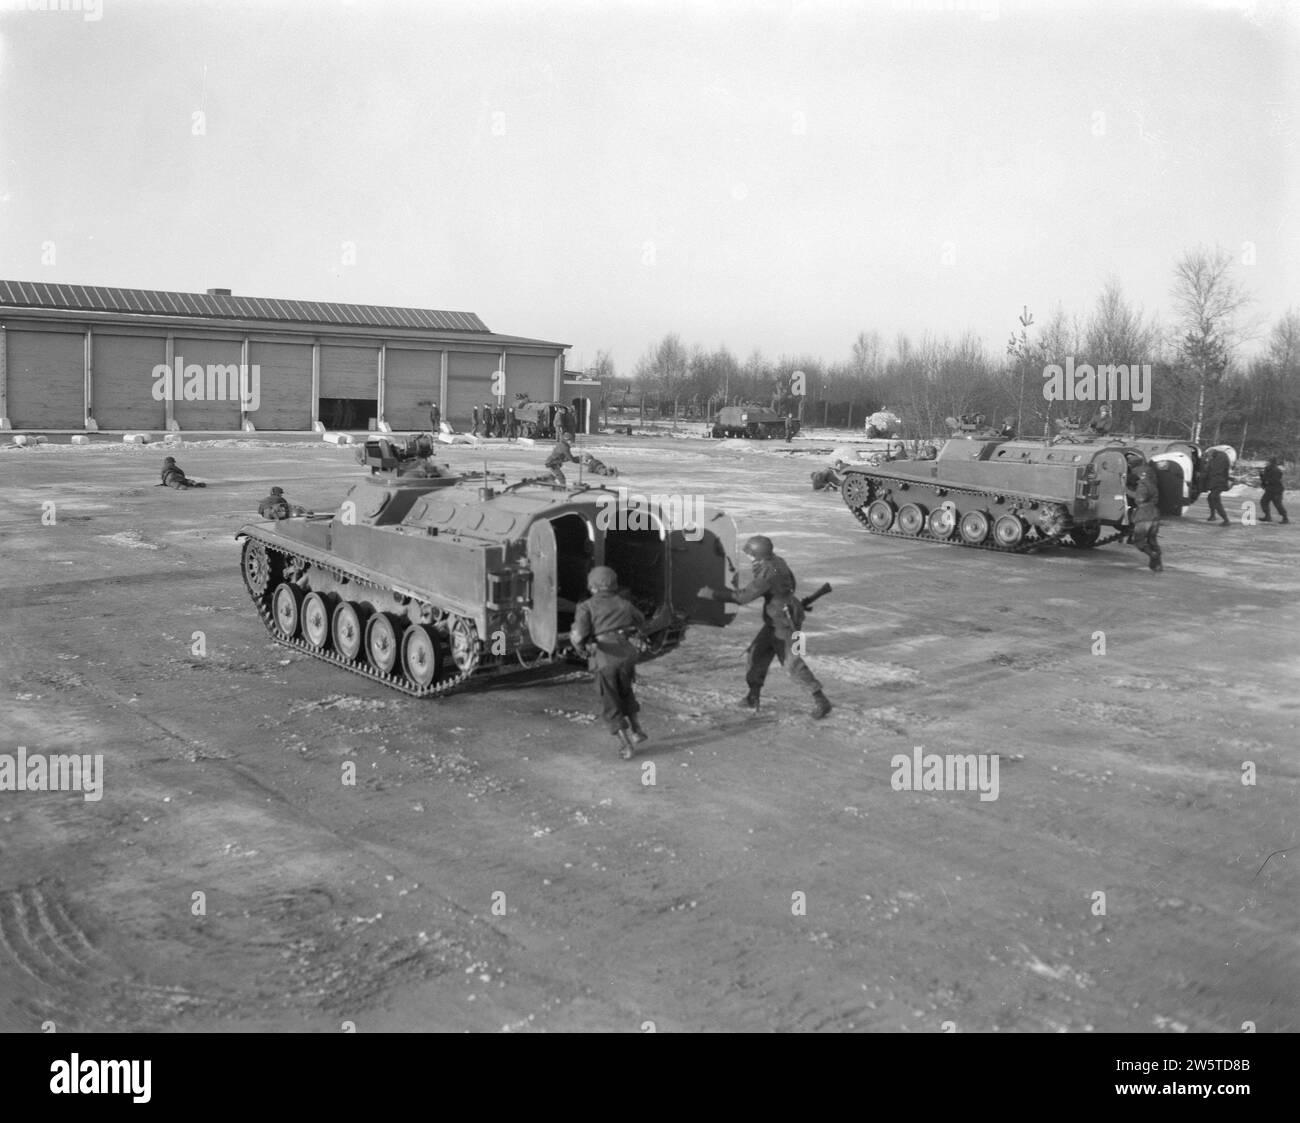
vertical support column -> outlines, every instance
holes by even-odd
[[[508,358],[507,351],[503,348],[499,358],[499,362],[498,369],[503,373],[504,377],[498,404],[504,406],[508,397],[509,383],[509,376],[507,372],[507,362]]]
[[[563,391],[564,357],[563,351],[557,354],[554,365],[553,393],[552,400],[556,402],[561,402]]]
[[[167,431],[179,431],[179,426],[174,417],[174,403],[176,394],[181,386],[184,372],[176,370],[175,337],[173,333],[168,332],[165,338],[165,361],[169,374],[164,401],[165,405],[165,427]]]
[[[386,380],[385,375],[387,343],[380,343],[377,359],[377,427],[380,432],[391,433],[392,429],[385,419],[385,400]]]
[[[439,399],[440,412],[443,419],[449,421],[449,416],[447,412],[447,403],[449,368],[449,352],[444,348],[441,353]]]
[[[5,324],[0,323],[0,431],[6,431],[11,429],[11,422],[8,415],[7,396],[7,341]]]
[[[98,431],[98,426],[93,416],[94,409],[93,328],[87,324],[84,335],[84,426],[87,431]]]
[[[246,409],[245,388],[251,386],[251,375],[249,366],[250,348],[250,338],[246,334],[241,340],[240,374],[240,399],[241,429],[245,432],[256,432],[254,423],[249,419]]]
[[[314,338],[312,345],[311,396],[311,428],[313,432],[324,432],[324,425],[319,421],[320,404],[320,387],[321,359],[319,338]]]

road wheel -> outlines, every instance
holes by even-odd
[[[464,617],[457,616],[453,620],[449,629],[449,636],[452,660],[461,674],[471,672],[476,668],[479,657],[478,640],[476,628],[472,621]]]
[[[376,612],[367,623],[365,633],[365,644],[367,659],[374,669],[385,674],[391,673],[397,662],[399,651],[397,636],[392,620],[388,614],[381,612]]]
[[[994,525],[994,538],[1000,548],[1007,549],[1013,549],[1019,546],[1024,538],[1026,530],[1024,522],[1016,515],[1007,514],[998,518]]]
[[[364,638],[364,632],[358,607],[347,601],[340,601],[334,609],[332,626],[335,648],[339,655],[349,660],[355,660],[360,656]]]
[[[984,542],[988,536],[990,528],[989,518],[981,511],[973,511],[962,516],[959,526],[959,530],[962,540],[969,545],[978,545]]]
[[[926,514],[924,508],[916,504],[910,503],[900,508],[897,515],[897,527],[903,533],[914,536],[920,534],[926,525]]]
[[[1092,548],[1099,539],[1101,529],[1099,524],[1094,523],[1071,528],[1069,532],[1072,541],[1077,548]]]
[[[867,509],[867,519],[871,529],[880,532],[888,531],[893,524],[895,515],[894,506],[886,500],[880,499],[871,503]]]
[[[936,538],[945,540],[951,537],[956,528],[957,520],[955,509],[948,507],[940,507],[931,512],[928,518],[928,528],[931,535]]]
[[[860,509],[869,499],[871,489],[870,482],[866,476],[851,472],[845,474],[841,488],[842,497],[846,505],[852,510]]]
[[[402,639],[402,667],[407,678],[418,687],[430,686],[436,680],[441,670],[442,662],[441,647],[437,638],[430,629],[418,624],[412,624],[406,631]]]
[[[309,646],[318,651],[328,648],[330,638],[331,608],[329,595],[313,591],[307,595],[302,604],[302,624],[303,636]]]
[[[272,611],[274,626],[277,634],[286,639],[293,639],[298,632],[300,621],[300,590],[295,586],[286,582],[277,587],[272,598]]]

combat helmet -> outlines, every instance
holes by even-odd
[[[272,486],[270,490],[270,495],[281,496],[284,494],[282,487],[278,486]]]
[[[773,556],[773,544],[770,538],[760,535],[756,535],[749,538],[744,544],[743,552],[755,560],[765,560]]]
[[[587,582],[588,588],[591,592],[614,591],[618,588],[618,578],[616,572],[608,566],[597,566],[592,569],[588,575]]]

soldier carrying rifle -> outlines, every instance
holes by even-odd
[[[727,589],[715,590],[706,586],[697,594],[702,598],[744,604],[763,597],[763,626],[748,649],[746,677],[748,693],[742,704],[751,709],[759,708],[761,690],[773,657],[777,658],[796,682],[811,692],[814,704],[811,713],[814,719],[824,718],[833,707],[824,694],[820,683],[804,661],[795,646],[794,635],[802,629],[805,614],[814,600],[830,591],[830,586],[824,586],[811,596],[802,600],[795,596],[796,581],[786,562],[774,553],[772,541],[765,536],[752,536],[745,544],[742,551],[753,560],[753,580],[736,592]]]

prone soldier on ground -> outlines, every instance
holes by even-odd
[[[588,588],[592,596],[578,604],[569,637],[574,648],[586,655],[595,680],[602,718],[611,734],[619,740],[619,757],[631,760],[635,746],[648,739],[638,719],[640,707],[634,691],[635,669],[640,649],[634,639],[639,636],[646,617],[620,592],[616,572],[605,565],[592,568],[588,576]]]
[[[814,719],[825,718],[832,708],[824,693],[821,685],[796,648],[795,636],[802,628],[806,611],[817,594],[802,601],[795,596],[796,580],[785,561],[774,553],[772,541],[765,536],[752,536],[745,544],[742,551],[753,560],[753,580],[739,591],[704,587],[699,592],[699,597],[744,605],[761,597],[763,601],[763,625],[747,651],[746,681],[749,691],[742,704],[751,709],[759,708],[761,692],[773,657],[784,666],[794,681],[811,693],[814,705],[811,713]]]
[[[177,464],[174,458],[169,456],[165,459],[161,474],[161,481],[163,485],[176,489],[201,488],[207,487],[205,483],[190,479]]]
[[[844,471],[854,459],[852,451],[845,448],[835,449],[832,455],[830,466],[811,473],[812,488],[816,491],[828,489],[837,492],[842,485]]]
[[[308,515],[313,513],[303,507],[289,503],[284,496],[283,488],[279,486],[273,486],[270,490],[270,494],[258,504],[258,514],[263,518],[277,520]]]
[[[580,460],[588,470],[595,475],[610,477],[617,477],[619,473],[617,469],[609,466],[594,456],[588,453],[584,453]]]

